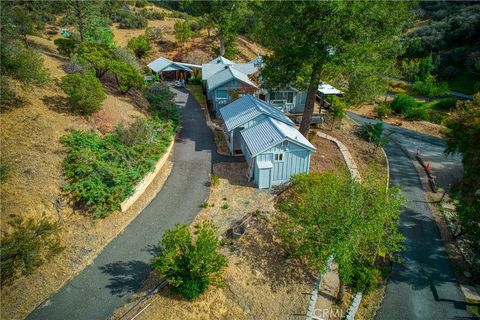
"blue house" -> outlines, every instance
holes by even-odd
[[[239,97],[246,94],[253,94],[257,91],[258,87],[248,76],[259,71],[254,63],[235,63],[223,57],[219,57],[202,66],[202,78],[208,103],[210,110],[217,116],[221,115],[219,113],[220,108]]]
[[[287,183],[292,175],[299,173],[309,173],[310,157],[315,148],[295,127],[292,121],[279,110],[265,102],[250,95],[246,95],[219,110],[225,123],[230,150],[233,154],[237,148],[241,150],[248,164],[248,170],[246,174],[249,179],[253,179],[255,185],[260,188],[268,188],[272,186]]]

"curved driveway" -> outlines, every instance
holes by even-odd
[[[132,223],[119,235],[104,248],[91,265],[86,268],[27,317],[27,319],[72,320],[80,319],[91,320],[108,318],[115,309],[124,305],[150,272],[149,262],[164,231],[173,227],[175,223],[191,223],[198,212],[200,205],[208,196],[212,158],[216,156],[212,134],[206,125],[203,112],[193,98],[186,91],[173,89],[181,113],[182,127],[177,139],[174,154],[174,165],[171,173],[163,188],[154,199]]]
[[[391,125],[385,124],[386,132],[392,132],[392,138],[384,149],[388,157],[390,165],[390,184],[400,186],[403,194],[409,201],[402,212],[399,229],[405,238],[405,249],[401,254],[402,263],[393,265],[382,304],[376,316],[378,320],[451,319],[469,319],[463,296],[455,279],[447,253],[443,245],[438,229],[425,200],[418,174],[407,152],[414,154],[418,150],[431,165],[433,172],[442,171],[445,181],[449,180],[447,175],[456,175],[461,174],[462,168],[459,156],[447,157],[442,153],[445,148],[444,142],[440,139]],[[376,121],[361,117],[349,112],[349,117],[360,123]]]

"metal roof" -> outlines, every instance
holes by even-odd
[[[287,125],[284,123],[272,118],[268,118],[256,125],[247,129],[241,131],[240,133],[246,144],[251,157],[255,156],[286,140],[304,147],[312,151],[316,148],[294,127]]]
[[[206,80],[216,73],[226,68],[224,64],[203,64],[202,67],[202,80]]]
[[[248,75],[252,74],[258,71],[258,68],[252,63],[237,63],[232,65],[234,68]]]
[[[155,72],[168,71],[173,71],[178,70],[187,71],[191,72],[192,70],[188,67],[172,61],[163,57],[160,57],[147,65],[149,68]]]
[[[209,62],[206,64],[222,64],[226,65],[229,64],[233,64],[233,62],[231,60],[227,59],[222,56],[219,56],[213,59]]]
[[[323,94],[324,95],[340,95],[344,94],[343,92],[324,82],[320,84],[319,85],[317,91]]]
[[[238,70],[231,66],[224,66],[224,70],[219,71],[207,79],[207,88],[209,91],[217,88],[231,80],[235,79],[256,88],[258,87],[249,79],[247,75]]]
[[[200,69],[203,67],[200,65],[188,63],[180,62],[174,62],[177,64],[191,68]]]
[[[240,126],[262,114],[276,119],[291,126],[294,126],[294,122],[281,111],[268,103],[252,96],[253,95],[245,95],[221,108],[220,112],[224,121],[227,131],[230,131]]]

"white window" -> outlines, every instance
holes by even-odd
[[[274,154],[274,160],[277,161],[283,161],[283,153],[278,153]]]

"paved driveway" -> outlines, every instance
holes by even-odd
[[[402,263],[393,265],[391,274],[387,285],[385,297],[375,319],[383,320],[438,319],[468,319],[464,298],[455,279],[447,253],[443,245],[438,229],[425,200],[418,174],[407,152],[414,154],[418,149],[428,162],[432,162],[432,169],[447,172],[446,177],[450,175],[458,177],[462,169],[459,156],[447,157],[442,153],[445,148],[444,142],[440,139],[401,128],[385,124],[385,128],[394,134],[392,139],[385,148],[390,164],[391,185],[397,185],[401,187],[403,194],[409,201],[402,212],[399,229],[405,238],[405,250],[401,255]],[[374,121],[349,113],[350,117],[358,122]]]
[[[139,287],[150,271],[149,262],[154,251],[154,247],[159,241],[164,231],[173,227],[175,223],[190,223],[198,213],[200,205],[208,196],[212,159],[215,155],[212,133],[205,124],[203,112],[193,98],[186,91],[173,89],[177,94],[176,100],[181,112],[182,120],[182,128],[178,136],[174,153],[174,165],[171,173],[162,190],[142,213],[96,257],[93,263],[67,284],[57,293],[51,296],[44,304],[29,315],[27,319],[72,320],[80,319],[91,320],[108,318],[115,309],[125,304],[131,296]]]

